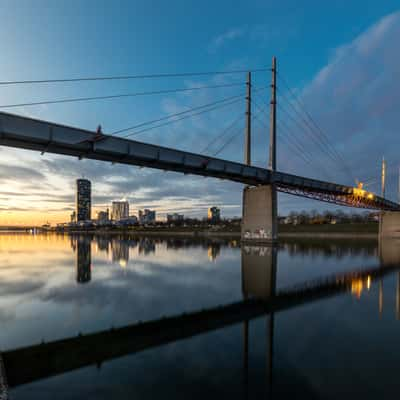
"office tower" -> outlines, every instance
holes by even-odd
[[[139,210],[139,223],[142,224],[150,224],[155,223],[156,219],[156,211],[147,209],[142,210]]]
[[[108,211],[99,211],[97,214],[97,221],[100,222],[108,222],[109,220],[109,209],[106,210]]]
[[[208,209],[208,218],[209,222],[214,223],[218,222],[220,219],[220,209],[216,207],[212,207]]]
[[[112,212],[111,216],[112,220],[117,221],[124,219],[129,218],[129,205],[128,201],[116,201],[112,202]]]
[[[76,221],[85,221],[91,219],[91,182],[86,179],[77,179],[76,182]]]
[[[174,213],[172,214],[167,214],[167,222],[169,223],[173,223],[180,222],[184,221],[184,215],[182,214]]]

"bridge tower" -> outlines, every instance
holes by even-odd
[[[277,196],[276,187],[274,183],[274,173],[276,169],[276,76],[277,66],[276,57],[273,57],[271,70],[272,74],[271,89],[270,114],[270,129],[269,160],[268,167],[271,173],[272,182],[268,185],[261,185],[254,187],[245,187],[243,191],[243,210],[242,215],[241,238],[244,241],[253,242],[275,242],[277,239]],[[251,117],[251,92],[248,91],[247,116],[248,120],[246,134],[246,143],[249,147],[245,149],[245,162],[250,165],[250,125],[249,121]]]

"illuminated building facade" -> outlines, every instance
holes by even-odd
[[[116,201],[112,202],[112,212],[111,216],[112,220],[117,221],[128,218],[129,216],[129,205],[128,201]]]
[[[208,221],[212,223],[215,223],[220,221],[220,209],[217,207],[212,207],[208,209]]]
[[[86,179],[76,179],[76,213],[75,217],[77,222],[82,221],[86,221],[91,219],[91,182]]]
[[[145,209],[143,210],[145,211],[139,210],[138,216],[139,214],[139,223],[142,224],[150,224],[155,223],[156,219],[156,211]]]
[[[98,222],[105,222],[109,221],[109,211],[108,209],[105,211],[99,211],[97,214],[97,218]]]

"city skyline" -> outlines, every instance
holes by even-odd
[[[154,72],[216,71],[269,65],[271,56],[277,54],[279,62],[279,69],[301,96],[314,116],[349,163],[357,179],[376,177],[369,190],[379,193],[379,172],[382,155],[389,159],[387,197],[397,201],[397,171],[399,162],[395,146],[389,148],[382,143],[395,139],[397,134],[396,102],[400,92],[391,78],[398,68],[397,38],[400,27],[400,16],[396,2],[388,1],[383,5],[368,1],[368,13],[360,15],[358,7],[344,2],[333,6],[329,13],[316,2],[313,12],[305,15],[301,6],[290,5],[291,13],[284,12],[281,7],[255,2],[248,12],[240,7],[222,24],[211,21],[209,27],[187,38],[197,51],[171,39],[182,34],[180,27],[168,28],[155,24],[151,53],[136,37],[144,37],[150,20],[145,5],[138,5],[135,21],[125,19],[120,11],[111,10],[111,16],[122,19],[120,27],[125,33],[123,38],[115,27],[109,34],[122,44],[117,51],[98,30],[96,46],[80,39],[92,35],[85,21],[90,17],[99,27],[104,10],[93,16],[89,5],[79,5],[76,11],[66,5],[62,7],[67,20],[60,20],[61,11],[48,6],[41,16],[50,24],[48,31],[43,31],[30,3],[19,9],[4,6],[4,34],[12,30],[12,20],[19,19],[25,21],[14,40],[23,39],[20,47],[12,46],[12,39],[3,45],[9,60],[0,67],[1,81],[29,78],[82,76]],[[127,197],[139,209],[155,209],[160,216],[176,212],[198,217],[205,214],[210,205],[218,205],[228,217],[241,216],[241,184],[97,162],[2,148],[0,204],[0,225],[15,225],[66,222],[74,207],[74,179],[83,175],[96,183],[98,193],[93,196],[94,214],[115,199]],[[113,102],[108,101],[65,105],[22,106],[8,110],[16,113],[83,127],[94,131],[100,123],[106,133],[156,117],[185,110],[237,92],[233,88],[192,95],[186,94]],[[229,84],[246,78],[242,75],[234,78],[213,76],[205,78],[171,79],[168,83],[159,81],[152,82],[106,83],[73,85],[9,87],[2,88],[0,104],[19,103],[27,99],[40,100],[58,97],[104,94],[165,88],[169,85],[188,88],[193,86],[212,84]],[[223,128],[230,115],[228,111],[216,113],[211,117],[182,122],[175,128],[170,127],[138,136],[138,140],[191,150],[202,147]],[[296,158],[288,147],[278,141],[278,168],[322,179],[323,171]],[[254,165],[265,166],[267,161],[267,133],[264,128],[254,125]],[[284,215],[290,211],[326,207],[316,203],[282,195],[279,199],[279,209]],[[220,156],[242,162],[243,140],[237,139]],[[336,182],[354,185],[354,181],[337,166],[329,166]],[[77,31],[67,35],[69,25],[65,23],[73,12],[79,13],[76,23]],[[254,77],[256,85],[269,84],[269,74],[265,73]],[[330,32],[338,15],[341,19],[341,31],[333,37]],[[207,6],[202,5],[197,23],[204,23]],[[311,22],[317,21],[322,34],[315,38]],[[92,54],[93,62],[83,62],[83,54]],[[163,50],[168,39],[172,57]],[[199,13],[189,6],[186,11],[191,16]],[[74,67],[65,62],[65,57],[76,61]],[[42,40],[32,42],[29,38],[39,34]],[[242,23],[243,15],[247,15],[252,24]],[[33,63],[29,69],[25,65],[26,56]],[[235,110],[241,114],[245,111],[242,105]],[[383,61],[377,68],[374,62],[377,58]],[[257,14],[270,15],[261,21]],[[281,24],[292,28],[282,32]]]

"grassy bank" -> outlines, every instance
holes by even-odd
[[[279,233],[292,233],[296,234],[301,233],[332,234],[330,233],[338,234],[342,233],[351,234],[378,234],[378,223],[372,223],[350,223],[338,224],[330,225],[332,224],[310,225],[279,225],[278,230]]]
[[[282,238],[298,237],[311,238],[347,238],[356,239],[360,237],[376,238],[378,233],[378,223],[350,223],[346,224],[340,224],[332,225],[328,224],[320,225],[278,225],[278,235]],[[92,228],[87,230],[81,229],[65,231],[71,233],[85,233],[108,234],[132,234],[152,236],[210,237],[229,237],[236,238],[240,237],[240,226],[235,226],[230,228],[213,229],[186,227],[151,227],[146,228],[140,227],[123,228],[117,229]]]

